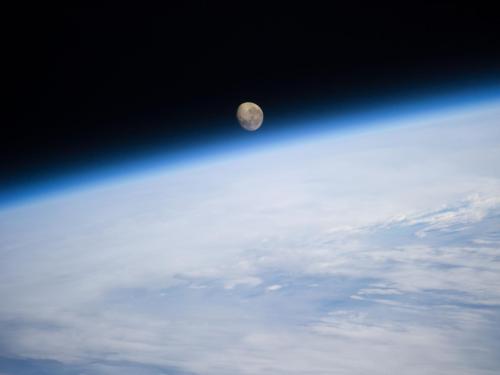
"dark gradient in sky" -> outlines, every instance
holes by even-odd
[[[338,136],[347,133],[381,130],[394,127],[404,127],[422,119],[436,119],[443,115],[466,114],[485,105],[498,105],[500,98],[500,82],[492,77],[487,84],[463,87],[455,85],[446,88],[450,91],[437,90],[421,92],[414,90],[411,96],[409,91],[399,98],[393,97],[371,101],[351,103],[340,110],[337,103],[318,103],[307,111],[302,111],[300,115],[276,116],[267,121],[271,124],[263,131],[249,133],[242,130],[236,131],[230,136],[215,138],[210,142],[179,146],[166,149],[161,142],[152,142],[147,148],[130,148],[108,154],[97,163],[86,160],[78,165],[74,161],[72,169],[61,170],[62,163],[54,164],[53,168],[45,167],[23,184],[4,184],[0,186],[0,209],[35,200],[43,196],[56,195],[63,191],[78,190],[126,178],[136,178],[170,168],[179,168],[216,159],[230,159],[234,156],[239,157],[243,153],[290,143],[306,142],[310,139],[319,137]],[[235,120],[226,120],[231,123]]]
[[[226,5],[198,0],[149,9],[123,5],[110,7],[48,7],[11,9],[8,14],[6,53],[8,80],[5,88],[10,95],[9,110],[3,113],[0,155],[0,178],[3,189],[33,183],[54,175],[137,156],[159,148],[172,153],[205,145],[223,139],[237,139],[243,135],[234,120],[234,112],[239,102],[251,100],[264,107],[266,119],[263,129],[287,130],[287,118],[343,111],[383,101],[410,99],[426,93],[450,92],[455,87],[490,85],[500,71],[500,29],[497,13],[490,9],[447,2],[423,5],[417,2],[396,5],[346,6],[320,6],[310,3],[271,5],[257,2]]]

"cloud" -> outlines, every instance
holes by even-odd
[[[280,289],[284,287],[283,286],[278,284],[274,284],[272,285],[267,287],[266,289],[269,291],[275,291]]]
[[[411,127],[340,137],[333,135],[198,164],[56,197],[0,212],[0,349],[5,365],[17,361],[43,369],[53,366],[58,371],[83,371],[99,374],[158,372],[212,374],[328,374],[400,373],[411,374],[496,374],[500,364],[495,349],[500,346],[498,331],[500,296],[499,216],[500,177],[496,162],[500,159],[498,116],[497,107],[478,114]]]
[[[494,195],[486,196],[482,196],[478,194],[473,195],[451,207],[444,207],[438,210],[422,214],[399,218],[396,222],[400,225],[413,226],[422,226],[414,234],[419,237],[425,237],[428,232],[437,231],[443,231],[448,232],[464,230],[469,225],[481,221],[490,212],[496,210],[500,207],[500,188]]]
[[[21,358],[16,358],[0,357],[0,374],[11,375],[80,375],[84,374],[103,375],[134,375],[138,374],[145,375],[195,375],[194,373],[185,371],[172,367],[161,367],[138,363],[123,361],[109,361],[97,360],[87,363],[68,364],[52,360]]]
[[[225,289],[233,289],[238,286],[242,285],[243,286],[247,286],[254,287],[260,285],[263,281],[257,277],[252,277],[250,276],[248,277],[238,279],[234,279],[227,281],[226,282],[224,286]]]

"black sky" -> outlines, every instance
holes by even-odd
[[[472,82],[489,79],[500,71],[500,21],[494,9],[472,4],[405,2],[397,6],[391,5],[318,5],[310,1],[282,3],[234,2],[230,5],[212,2],[185,1],[158,8],[141,8],[125,5],[109,7],[24,7],[7,11],[2,58],[7,62],[5,91],[9,98],[8,107],[3,113],[0,152],[0,180],[3,186],[35,181],[48,171],[73,169],[83,164],[97,164],[114,156],[160,146],[173,152],[179,148],[196,146],[240,131],[231,125],[236,107],[241,101],[252,100],[262,105],[270,118],[306,111],[318,102],[328,100],[341,106],[359,100],[409,93],[416,88],[445,86],[454,81]]]

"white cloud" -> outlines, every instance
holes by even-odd
[[[497,233],[500,205],[499,106],[467,118],[399,129],[340,137],[332,136],[212,161],[54,198],[0,212],[0,351],[6,355],[53,359],[69,363],[86,363],[99,359],[169,366],[205,374],[326,374],[379,374],[394,373],[417,374],[494,374],[500,365],[494,350],[500,343],[495,331],[500,301],[500,239]]]
[[[235,279],[227,281],[224,285],[225,290],[226,289],[232,289],[240,285],[254,287],[259,285],[263,282],[260,278],[256,277],[245,277],[243,278]]]
[[[272,285],[267,287],[266,289],[269,291],[275,291],[283,288],[283,286],[278,284],[274,284]]]

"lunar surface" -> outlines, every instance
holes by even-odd
[[[257,104],[250,102],[246,102],[239,105],[237,112],[237,118],[241,126],[246,130],[250,131],[254,131],[260,128],[263,122],[263,112],[261,108]]]
[[[445,112],[405,113],[396,116],[369,115],[348,122],[339,132],[339,118],[301,119],[295,125],[305,129],[301,135],[231,151],[222,148],[213,154],[151,165],[108,180],[79,181],[64,190],[54,190],[0,207],[0,375],[261,375],[388,375],[498,375],[500,370],[500,100],[488,104],[461,104]],[[243,104],[242,125],[255,130],[262,121],[262,112],[249,116],[258,106]]]

